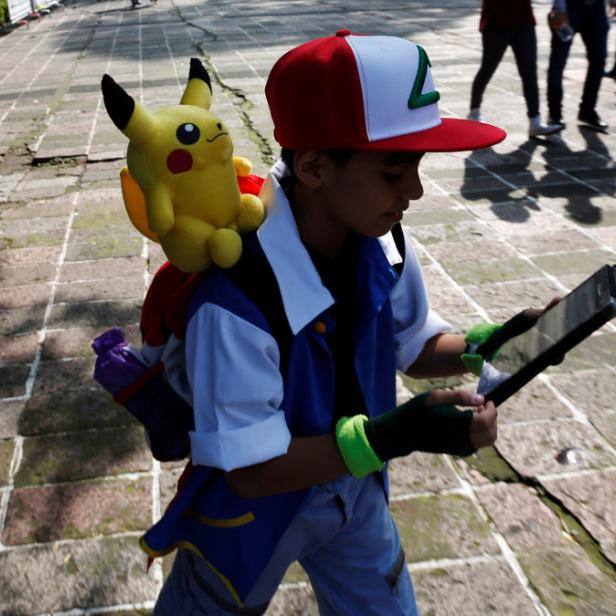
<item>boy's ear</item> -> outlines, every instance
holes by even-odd
[[[331,159],[319,151],[296,152],[294,159],[294,173],[300,183],[311,189],[316,189],[322,186],[328,175],[329,169],[332,164]]]

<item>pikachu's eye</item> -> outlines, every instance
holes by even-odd
[[[195,143],[199,140],[200,132],[197,126],[191,123],[186,123],[179,126],[176,132],[176,137],[182,144],[186,145],[190,145]]]

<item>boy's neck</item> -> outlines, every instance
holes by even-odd
[[[299,184],[294,187],[289,199],[301,240],[307,248],[327,258],[334,258],[339,254],[349,233],[349,229],[343,226],[331,216],[321,199],[318,191],[307,190]]]

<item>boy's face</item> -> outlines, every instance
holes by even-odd
[[[379,237],[390,231],[394,224],[400,221],[411,200],[419,200],[423,194],[423,188],[418,173],[418,165],[424,153],[366,151],[358,151],[352,155],[350,159],[341,165],[332,164],[324,177],[321,196],[332,223],[369,237]]]

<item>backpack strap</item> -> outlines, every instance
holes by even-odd
[[[260,247],[256,247],[256,236],[251,234],[244,242],[244,247],[240,261],[226,272],[229,277],[256,305],[264,317],[279,347],[281,371],[285,369],[288,363],[293,336],[286,314],[279,287],[272,269]]]
[[[393,267],[399,277],[402,272],[406,255],[406,251],[404,234],[400,223],[396,223],[392,228],[391,232],[397,249],[402,259],[400,263],[396,263]]]

